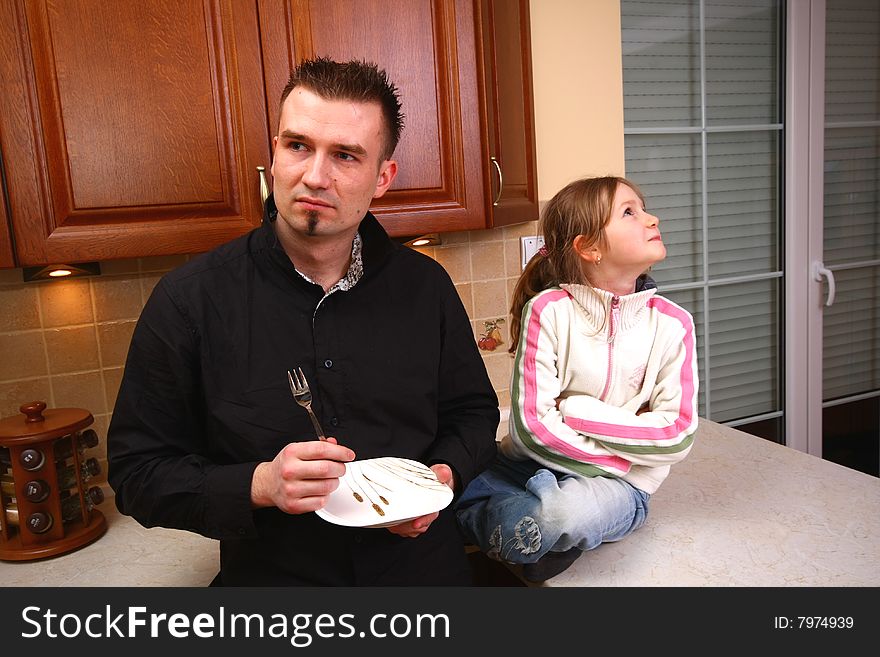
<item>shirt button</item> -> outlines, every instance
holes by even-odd
[[[363,539],[361,535],[362,534],[355,534],[354,539],[355,542],[358,543],[362,543]]]
[[[335,416],[333,416],[330,421],[330,424],[335,427],[338,426],[339,422],[337,417]]]
[[[328,359],[324,361],[324,364],[325,368],[329,369],[332,367],[333,363],[333,361],[329,359]]]
[[[245,528],[239,528],[238,530],[238,534],[242,536],[246,535],[247,532]]]

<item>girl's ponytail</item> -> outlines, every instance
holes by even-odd
[[[530,299],[543,290],[558,284],[555,269],[549,255],[544,250],[544,253],[539,252],[529,261],[518,279],[513,295],[510,311],[511,316],[510,325],[510,335],[511,339],[508,351],[514,353],[519,342],[520,324],[523,308]]]

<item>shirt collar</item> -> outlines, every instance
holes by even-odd
[[[625,295],[617,295],[602,289],[580,284],[561,284],[560,287],[567,292],[584,312],[587,323],[595,333],[602,333],[610,330],[608,318],[612,308],[612,302],[616,300],[618,311],[618,324],[616,329],[623,330],[628,330],[641,321],[642,314],[647,307],[648,302],[657,292],[657,288],[651,288]]]
[[[352,243],[351,262],[346,274],[326,291],[325,297],[337,291],[346,291],[351,289],[359,282],[363,275],[362,239],[359,233],[356,233]],[[297,269],[297,273],[304,279],[310,283],[315,284],[313,280]]]

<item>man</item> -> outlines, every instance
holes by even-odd
[[[263,226],[167,274],[152,293],[135,330],[108,436],[109,480],[119,509],[144,525],[183,528],[220,540],[221,568],[216,585],[450,585],[470,583],[470,572],[450,507],[389,528],[359,529],[331,524],[316,515],[345,472],[344,462],[391,455],[425,462],[456,494],[493,459],[498,416],[497,401],[478,353],[467,316],[447,275],[434,260],[392,242],[367,207],[389,189],[398,169],[391,158],[403,124],[397,92],[382,70],[364,63],[318,59],[300,64],[282,94],[279,131],[273,142],[274,193],[267,201]],[[305,410],[293,402],[286,372],[301,366],[313,392],[313,407],[331,439],[319,441]]]

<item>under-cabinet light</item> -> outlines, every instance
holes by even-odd
[[[410,239],[404,243],[406,246],[415,247],[436,246],[442,244],[439,234],[435,233],[431,233]]]
[[[66,264],[58,264],[45,266],[27,267],[23,268],[22,273],[24,282],[39,281],[76,277],[89,276],[97,276],[101,274],[100,265],[97,261],[87,263],[78,263],[74,265]]]

